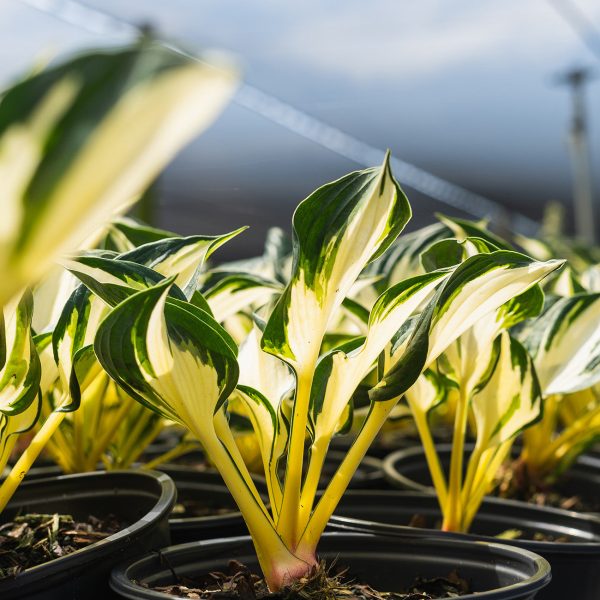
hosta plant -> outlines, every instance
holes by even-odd
[[[41,337],[33,339],[32,324],[35,311],[30,293],[23,290],[43,277],[59,254],[89,246],[111,217],[129,207],[180,147],[211,122],[236,87],[233,73],[191,60],[146,40],[131,47],[85,54],[23,80],[3,93],[0,103],[0,171],[3,183],[0,258],[3,276],[0,285],[0,306],[2,310],[0,365],[0,468],[4,465],[18,435],[34,425],[42,409],[38,392],[46,394],[59,376],[61,383],[58,395],[44,409],[45,420],[0,487],[0,511],[4,508],[32,463],[68,413],[78,408],[82,391],[71,386],[80,368],[89,387],[94,385],[95,377],[84,357],[72,355],[62,363],[58,373],[52,358],[51,333],[58,311],[43,305],[35,324]],[[37,295],[42,304],[49,290],[64,289],[59,276]],[[73,340],[64,347],[74,347],[83,340]]]
[[[522,344],[508,333],[510,328],[527,318],[536,316],[543,307],[543,292],[537,284],[480,318],[443,352],[435,362],[404,395],[420,436],[431,475],[443,515],[443,529],[451,531],[467,531],[485,495],[490,489],[515,437],[542,417],[542,399],[538,379],[531,359]],[[478,255],[482,258],[498,251],[494,245],[480,238],[466,238],[461,242],[454,239],[441,240],[430,246],[421,256],[424,268],[428,269],[465,260]],[[451,394],[454,400],[451,460],[448,475],[443,472],[431,431],[429,416],[438,405],[446,401]],[[465,465],[465,446],[470,417],[476,443]]]
[[[600,438],[600,293],[581,293],[568,297],[554,299],[539,317],[525,324],[519,335],[531,354],[538,374],[542,391],[546,398],[544,420],[524,433],[520,467],[524,470],[525,480],[535,486],[555,479],[571,466],[578,456]]]
[[[348,294],[367,265],[385,252],[403,229],[410,216],[410,205],[392,174],[387,159],[381,167],[353,173],[318,189],[299,205],[293,218],[293,263],[291,275],[273,307],[271,302],[256,312],[251,330],[240,349],[211,312],[209,302],[199,293],[186,298],[172,276],[152,283],[117,303],[100,324],[94,342],[94,351],[107,373],[129,395],[166,418],[188,427],[220,472],[248,525],[267,584],[273,591],[308,572],[315,564],[318,540],[364,454],[400,397],[412,386],[422,372],[476,322],[534,286],[561,263],[538,262],[515,252],[498,250],[470,257],[464,262],[403,280],[382,292],[371,308],[365,333],[326,351],[322,345]],[[320,498],[316,494],[330,440],[347,423],[349,403],[357,386],[374,373],[369,412],[353,444]],[[258,439],[269,490],[270,505],[264,503],[238,450],[230,427],[228,406],[233,400],[244,403]],[[107,288],[100,272],[95,283],[90,275],[84,282],[96,294],[107,297],[115,291]]]

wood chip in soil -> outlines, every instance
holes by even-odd
[[[230,561],[227,573],[213,572],[203,578],[195,579],[180,578],[178,583],[166,586],[158,586],[151,589],[189,600],[439,600],[458,597],[470,592],[469,584],[454,571],[447,576],[431,579],[417,578],[404,593],[377,591],[368,585],[352,580],[345,570],[334,574],[335,564],[327,570],[323,564],[309,575],[295,584],[276,593],[270,593],[263,579],[251,573],[247,567],[236,561]]]
[[[125,526],[112,515],[102,519],[91,516],[84,522],[75,521],[72,516],[55,514],[27,514],[15,517],[12,521],[0,525],[0,580],[14,577],[26,569],[72,553],[88,546],[117,532]]]

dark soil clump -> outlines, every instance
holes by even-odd
[[[369,586],[348,578],[347,571],[335,572],[335,565],[327,569],[322,565],[306,577],[276,593],[269,592],[263,579],[251,573],[247,567],[236,561],[229,561],[229,573],[213,572],[202,578],[194,579],[181,578],[177,584],[151,588],[180,598],[191,600],[438,600],[457,597],[471,592],[468,583],[454,571],[447,576],[431,579],[417,578],[414,582],[404,593],[392,592],[379,592]]]
[[[91,516],[84,522],[76,522],[72,516],[55,514],[28,514],[16,517],[11,521],[0,525],[0,580],[14,577],[26,569],[72,553],[86,547],[119,531],[126,525],[118,521],[112,516],[102,519]]]

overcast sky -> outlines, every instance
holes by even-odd
[[[544,202],[552,197],[570,201],[570,171],[565,140],[570,110],[568,92],[553,82],[556,74],[572,66],[592,66],[600,72],[600,61],[557,13],[551,0],[353,0],[285,2],[278,0],[169,0],[86,0],[88,4],[135,23],[151,22],[160,33],[193,49],[220,48],[233,53],[248,82],[380,148],[390,147],[394,154],[435,173],[538,217]],[[207,135],[190,147],[168,173],[170,191],[194,188],[194,194],[209,198],[217,188],[234,199],[243,196],[270,199],[286,188],[295,202],[322,180],[338,176],[354,166],[233,104]],[[118,41],[119,37],[96,36],[46,15],[17,0],[4,0],[0,6],[0,79],[6,81],[37,58],[60,55],[73,49]],[[600,81],[590,84],[588,100],[594,166],[600,164]],[[600,3],[596,0],[568,0],[584,13],[600,33]],[[600,192],[600,168],[596,168],[596,192]],[[600,49],[600,34],[592,42]]]

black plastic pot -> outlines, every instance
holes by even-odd
[[[353,489],[390,489],[384,475],[382,461],[374,456],[365,456],[354,474],[349,487]],[[160,470],[170,469],[175,465],[202,472],[214,470],[207,465],[204,455],[201,451],[194,451],[182,456],[172,463],[157,467]],[[324,489],[346,455],[346,451],[330,450],[327,455],[322,474],[322,481],[320,486]],[[266,481],[262,475],[253,474],[252,476],[257,485],[266,490]]]
[[[172,543],[177,544],[221,537],[229,537],[247,535],[248,529],[231,495],[218,472],[214,469],[193,467],[188,465],[167,464],[157,469],[169,476],[174,482],[177,489],[178,504],[175,505],[175,512],[170,515],[169,522]],[[218,514],[203,516],[188,516],[177,514],[178,505],[184,500],[190,500],[209,508],[213,508]],[[32,468],[27,475],[27,481],[58,475],[62,472],[58,466]],[[266,496],[266,483],[263,479],[256,482],[259,489]]]
[[[241,514],[217,470],[197,470],[188,466],[174,464],[161,467],[162,471],[170,476],[175,482],[180,500],[186,499],[197,501],[205,506],[223,510],[229,508],[231,512],[206,516],[187,516],[172,514],[169,519],[172,543],[176,544],[217,538],[247,535],[248,531]]]
[[[195,500],[208,507],[219,509],[231,509],[230,513],[196,517],[172,515],[169,520],[173,544],[177,544],[223,537],[242,536],[248,534],[248,529],[232,497],[218,472],[199,463],[197,467],[186,464],[167,464],[158,468],[170,476],[175,482],[180,500],[184,499]],[[357,488],[379,488],[384,481],[381,461],[372,457],[365,457],[353,480],[353,485]],[[324,480],[328,481],[343,458],[341,453],[331,452],[324,469]],[[253,476],[260,494],[267,502],[268,496],[265,478],[258,476]]]
[[[76,552],[28,569],[13,579],[0,581],[0,599],[5,600],[21,599],[34,600],[104,600],[111,597],[108,581],[111,568],[120,561],[164,546],[170,540],[168,518],[175,501],[175,487],[171,479],[164,474],[151,471],[114,471],[62,476],[23,482],[2,515],[3,521],[8,521],[16,514],[29,512],[69,514],[78,519],[86,519],[90,514],[101,518],[110,515],[128,524],[126,528],[103,540]]]
[[[365,581],[377,589],[388,591],[398,591],[408,586],[416,576],[432,577],[443,576],[456,568],[480,593],[463,596],[461,600],[532,600],[538,591],[550,581],[549,564],[540,557],[524,550],[493,544],[419,538],[401,538],[378,535],[333,533],[324,535],[319,546],[320,557],[330,561],[336,559],[339,565],[349,566],[352,577]],[[173,571],[179,576],[190,576],[225,570],[229,560],[236,559],[258,573],[257,559],[250,538],[243,537],[174,546],[166,549],[160,555],[149,555],[119,566],[112,572],[111,587],[121,598],[165,600],[174,597],[142,587],[138,584],[163,585],[174,583]]]
[[[32,467],[27,473],[24,480],[25,482],[35,480],[61,476],[64,474],[61,468],[55,464],[51,464],[53,465],[48,465]]]
[[[432,485],[424,452],[421,446],[399,450],[389,455],[383,462],[384,475],[392,487],[399,489],[432,492]],[[600,504],[600,457],[589,455],[581,455],[571,469],[555,484],[554,489],[566,497],[578,496],[589,506],[596,506]],[[436,445],[441,464],[443,469],[448,472],[451,454],[451,444]],[[473,446],[466,446],[468,451]]]
[[[349,489],[388,489],[389,487],[384,476],[382,462],[379,458],[367,455],[363,459],[355,472],[349,485]],[[346,452],[331,450],[327,455],[322,474],[321,482],[319,487],[324,489],[327,485],[346,455]]]
[[[345,494],[329,526],[356,530],[405,536],[414,530],[417,536],[435,536],[444,539],[478,540],[500,542],[532,551],[546,558],[552,567],[553,582],[537,596],[539,600],[597,600],[600,596],[600,520],[594,516],[492,498],[484,500],[471,529],[472,534],[458,534],[442,532],[434,529],[441,521],[441,514],[436,495],[420,492],[383,491],[379,492],[353,491]],[[568,543],[521,540],[500,540],[494,536],[509,529],[520,529],[526,536],[536,532],[570,538]],[[424,517],[432,529],[415,530],[407,526],[415,514]]]
[[[411,427],[387,432],[383,435],[378,436],[370,446],[367,451],[367,456],[371,456],[379,459],[383,459],[396,450],[420,446],[421,442],[417,430]],[[350,434],[333,437],[331,441],[331,448],[336,451],[347,452],[353,443],[355,435]],[[452,430],[445,428],[434,428],[432,435],[435,441],[441,444],[446,443],[451,440]]]

